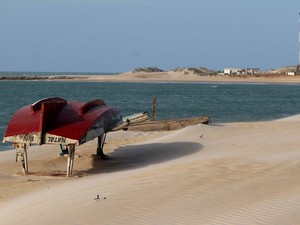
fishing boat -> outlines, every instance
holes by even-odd
[[[209,116],[199,116],[201,117],[181,118],[175,119],[159,120],[155,120],[153,121],[148,118],[144,117],[144,121],[138,120],[137,122],[135,119],[131,120],[128,118],[120,125],[115,128],[114,129],[114,130],[118,130],[123,129],[121,130],[140,131],[169,131],[181,129],[185,127],[200,124],[209,124],[211,121]]]
[[[105,137],[107,132],[111,131],[122,122],[121,114],[117,108],[108,106],[101,100],[97,99],[86,103],[75,101],[67,101],[61,98],[55,97],[42,99],[30,105],[25,106],[16,111],[8,126],[4,136],[3,142],[12,142],[16,150],[16,159],[21,158],[24,175],[28,173],[28,164],[27,151],[28,147],[34,144],[42,145],[45,144],[54,144],[64,146],[68,153],[67,177],[72,176],[72,172],[75,152],[75,146],[83,144],[98,137],[97,154],[104,158],[103,147]]]
[[[116,130],[120,130],[143,131],[168,131],[181,129],[187,126],[195,125],[200,124],[208,124],[212,121],[211,120],[209,116],[204,116],[185,118],[174,119],[160,120],[156,120],[156,98],[155,95],[153,99],[152,110],[152,115],[151,120],[147,111],[129,116],[123,118],[123,122],[118,126],[113,129]]]

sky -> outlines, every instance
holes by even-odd
[[[72,72],[126,72],[138,67],[156,67],[166,70],[174,69],[178,67],[204,67],[215,70],[222,70],[227,67],[242,68],[258,68],[262,70],[298,64],[300,20],[299,22],[300,0],[253,0],[249,1],[241,0],[0,0],[0,71]]]

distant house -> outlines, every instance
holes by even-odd
[[[226,74],[230,75],[231,74],[241,74],[242,70],[241,68],[225,68],[224,71],[225,76]]]
[[[257,68],[225,68],[224,70],[224,74],[231,75],[242,75],[257,74],[259,73],[259,69]]]
[[[246,68],[245,70],[245,74],[258,74],[259,72],[259,68]]]
[[[295,72],[286,72],[286,74],[290,76],[294,76],[295,74]]]

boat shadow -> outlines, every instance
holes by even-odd
[[[175,142],[173,143],[157,143],[137,145],[131,145],[123,147],[118,148],[113,152],[109,154],[107,160],[102,160],[99,156],[95,155],[92,156],[92,168],[88,170],[84,171],[78,171],[78,175],[84,175],[106,173],[115,172],[133,169],[145,167],[152,165],[161,163],[165,162],[193,154],[201,150],[202,146],[201,144],[192,142]]]

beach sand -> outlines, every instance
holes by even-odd
[[[78,76],[77,80],[75,75],[70,81],[79,80],[83,81],[98,82],[209,82],[240,83],[300,83],[300,76],[277,75],[271,74],[264,76],[258,76],[254,75],[242,76],[216,75],[199,75],[191,73],[185,74],[182,72],[167,71],[165,72],[151,72],[153,73],[145,72],[129,72],[116,75],[108,75]],[[82,77],[86,77],[83,80]]]
[[[59,151],[58,146],[48,146],[30,147],[29,152],[29,175],[22,175],[20,163],[15,163],[15,151],[0,152],[0,225],[15,224],[29,225],[40,224],[83,224],[87,225],[104,224],[276,224],[300,224],[300,142],[299,138],[300,128],[300,115],[275,121],[215,124],[191,126],[177,131],[167,132],[136,132],[120,131],[108,134],[104,152],[109,153],[109,160],[102,161],[95,156],[96,142],[91,142],[77,147],[74,168],[74,177],[65,178],[67,157],[58,157]]]
[[[202,83],[271,83],[300,84],[300,75],[270,74],[246,75],[225,75],[220,73],[218,74],[196,74],[192,71],[185,70],[183,71],[175,71],[153,72],[127,72],[113,75],[109,74],[105,75],[88,75],[84,74],[78,75],[63,75],[41,76],[10,76],[2,77],[2,80],[43,80],[60,82],[61,81],[67,82],[68,81],[74,82],[78,81],[83,82],[137,82],[141,83],[145,82],[156,83],[173,83],[177,82],[184,83],[193,83],[197,82]]]

